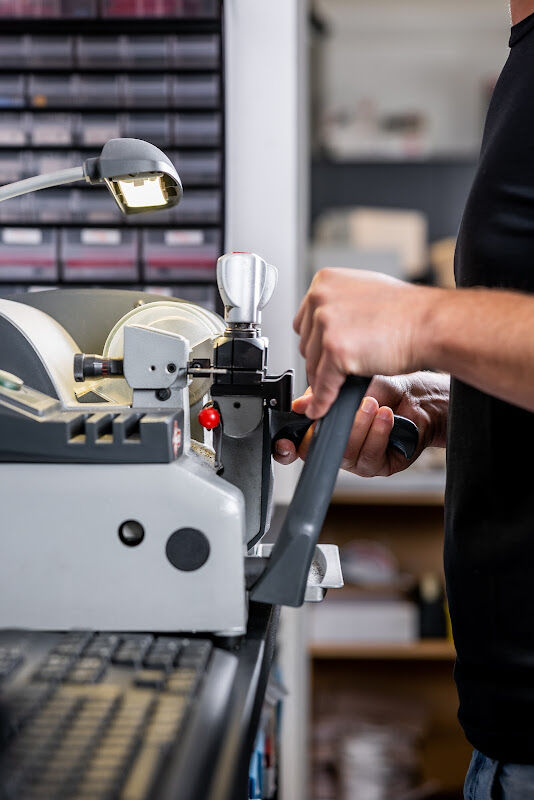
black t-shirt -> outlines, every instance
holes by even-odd
[[[453,380],[450,406],[446,516],[445,564],[449,602],[458,657],[455,672],[460,700],[459,718],[470,742],[483,753],[499,760],[534,764],[534,478],[532,464],[534,457],[534,414],[485,394],[459,381]],[[510,55],[494,91],[486,123],[479,166],[463,218],[456,254],[456,278],[458,287],[486,286],[534,293],[534,14],[512,28]]]

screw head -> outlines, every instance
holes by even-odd
[[[140,544],[144,540],[145,532],[143,525],[136,520],[125,520],[120,526],[118,531],[120,540],[128,547],[134,547]]]
[[[269,405],[274,408],[275,407],[278,405],[277,400],[274,398],[273,398],[269,401]]]
[[[163,389],[158,389],[155,394],[158,400],[163,402],[168,400],[171,396],[171,390],[167,388],[161,388]]]

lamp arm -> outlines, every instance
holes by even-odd
[[[38,190],[57,186],[82,180],[85,180],[84,167],[80,166],[61,170],[29,178],[9,184],[0,187],[0,201],[6,200]]]

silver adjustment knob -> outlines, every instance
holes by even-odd
[[[261,325],[261,311],[267,304],[271,298],[277,283],[278,272],[275,267],[267,263],[259,256],[253,253],[239,253],[235,252],[221,256],[217,263],[217,280],[219,291],[225,307],[225,321],[230,324]]]

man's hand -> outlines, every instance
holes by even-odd
[[[355,418],[349,441],[341,468],[364,477],[387,476],[405,469],[413,463],[427,446],[445,446],[447,416],[449,392],[449,379],[447,375],[425,372],[389,378],[379,376],[374,378]],[[412,459],[408,461],[396,450],[387,446],[392,427],[394,413],[404,416],[415,422],[419,430],[419,445]],[[298,456],[305,458],[313,432],[309,430],[297,455],[294,445],[289,440],[279,440],[275,447],[275,459],[282,464],[292,463]],[[304,414],[314,398],[311,389],[294,403],[294,410]]]
[[[425,366],[423,362],[423,345],[425,333],[425,324],[430,304],[429,300],[437,290],[408,284],[381,274],[343,269],[324,269],[316,274],[294,320],[294,329],[300,336],[300,352],[305,359],[308,378],[313,392],[313,398],[305,404],[305,412],[312,420],[322,417],[333,403],[346,376],[350,374],[365,376],[406,374]],[[384,426],[388,422],[384,411]]]

